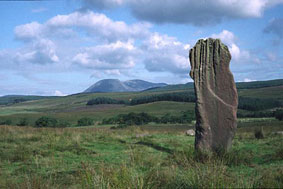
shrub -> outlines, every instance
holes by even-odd
[[[12,125],[12,121],[10,120],[6,120],[4,121],[0,121],[0,125]]]
[[[187,112],[182,112],[182,115],[180,116],[172,116],[168,113],[161,117],[160,120],[161,123],[184,123],[182,124],[187,123],[191,123],[194,118],[195,120],[195,116],[194,112],[190,111],[185,111]]]
[[[38,127],[56,127],[58,122],[55,118],[47,117],[45,116],[40,117],[35,123],[35,126]]]
[[[119,114],[118,116],[111,118],[107,119],[103,119],[102,124],[109,124],[130,125],[142,125],[147,124],[151,122],[160,123],[191,123],[194,118],[194,113],[190,111],[185,111],[187,112],[181,112],[183,113],[179,116],[172,116],[169,114],[168,113],[159,119],[158,117],[152,116],[146,113],[135,113],[131,112],[127,114]]]
[[[93,120],[90,118],[85,117],[83,118],[82,118],[78,120],[78,124],[76,125],[81,126],[86,126],[93,125]]]
[[[60,128],[65,127],[70,127],[71,125],[69,122],[65,121],[59,121],[59,124],[58,122],[57,127],[62,127]]]
[[[17,126],[27,126],[29,124],[27,119],[26,118],[22,118],[17,124]]]
[[[283,121],[283,110],[278,110],[274,112],[274,114],[275,118],[281,121]]]

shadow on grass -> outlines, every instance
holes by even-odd
[[[143,141],[138,141],[140,142],[134,143],[137,144],[147,146],[162,152],[167,152],[165,153],[173,154],[174,151],[168,148],[163,147],[152,143]]]

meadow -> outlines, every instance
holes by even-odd
[[[257,120],[250,126],[251,121],[243,121],[239,125],[231,151],[225,154],[208,156],[199,155],[194,152],[194,137],[185,135],[184,131],[194,125],[160,125],[132,126],[125,129],[111,129],[107,126],[96,126],[76,128],[42,128],[7,126],[0,126],[0,188],[283,188],[283,144],[282,135],[277,135],[273,132],[282,130],[282,124],[276,120]],[[254,131],[264,127],[264,139],[255,139]]]

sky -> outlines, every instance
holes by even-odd
[[[119,79],[123,81],[133,79],[141,79],[152,82],[164,82],[170,84],[179,84],[193,81],[189,78],[190,64],[188,57],[189,51],[199,39],[212,37],[221,39],[228,47],[232,56],[230,67],[236,81],[253,81],[277,79],[283,79],[283,0],[123,0],[56,0],[42,1],[30,0],[6,1],[0,0],[0,96],[13,94],[30,95],[53,95],[60,96],[82,92],[91,85],[102,79]]]

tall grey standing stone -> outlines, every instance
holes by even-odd
[[[210,152],[227,151],[231,146],[237,126],[237,115],[238,97],[236,87],[233,76],[229,68],[231,56],[227,46],[222,43],[219,39],[212,39],[210,38],[205,40],[201,39],[197,42],[195,46],[191,49],[189,54],[191,66],[190,76],[194,81],[194,85],[196,97],[196,126],[195,149],[204,152]]]

